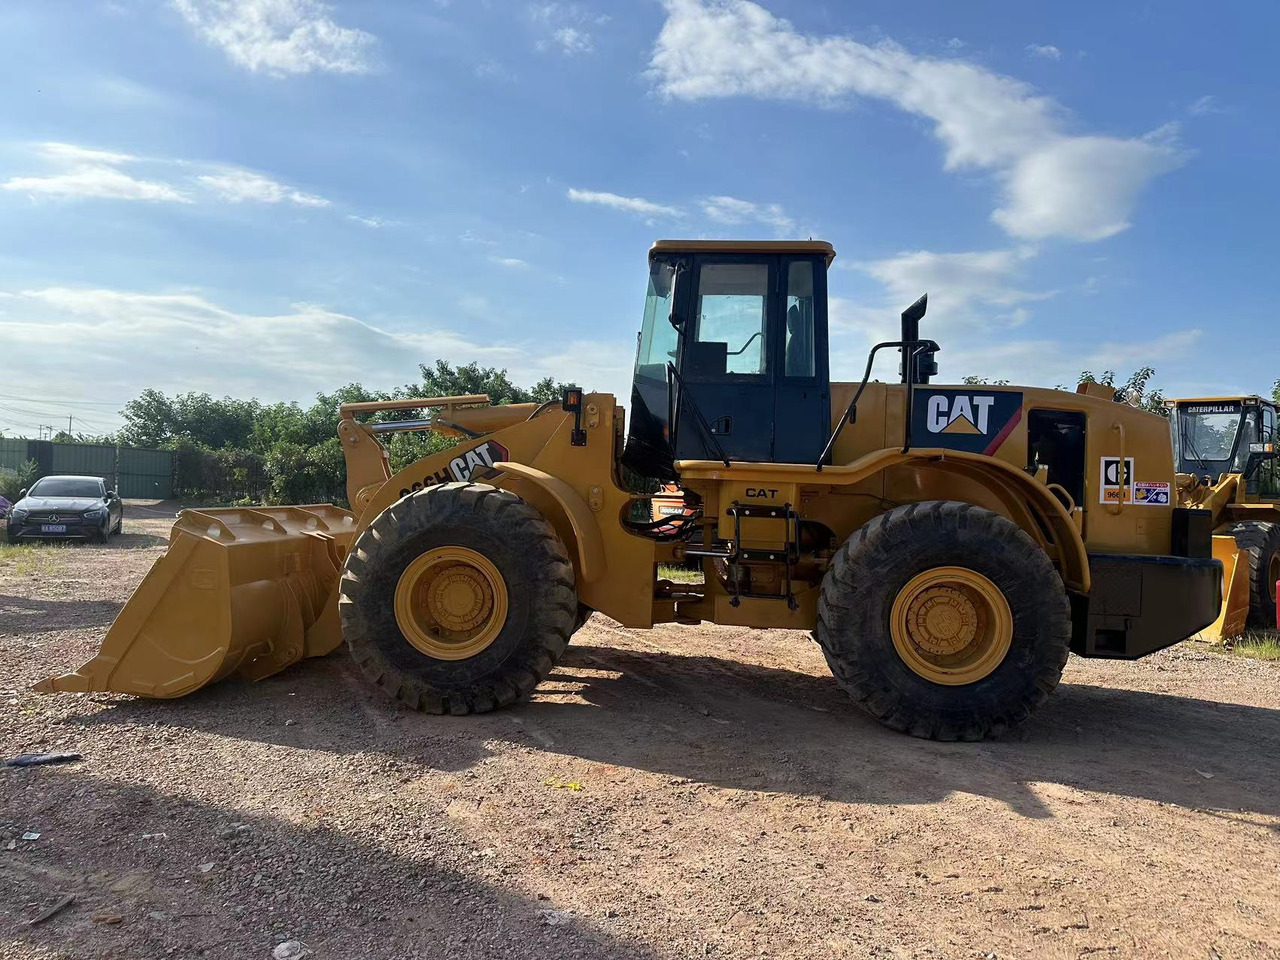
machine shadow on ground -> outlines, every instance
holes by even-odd
[[[536,750],[663,774],[727,788],[782,793],[874,804],[936,803],[958,790],[999,800],[1026,817],[1051,817],[1029,784],[1055,783],[1093,792],[1153,800],[1186,808],[1278,817],[1280,810],[1280,710],[1065,682],[1029,721],[1002,739],[978,743],[933,743],[888,731],[855,707],[831,677],[713,657],[575,644],[531,701],[492,714],[460,718],[420,715],[391,703],[367,685],[342,655],[309,661],[256,685],[224,681],[175,702],[111,698],[95,713],[69,721],[90,728],[103,724],[149,724],[205,730],[227,736],[333,753],[384,752],[427,769],[462,770],[493,752],[491,741],[514,742]]]
[[[0,593],[0,614],[4,619],[4,632],[20,637],[72,628],[105,627],[111,624],[123,606],[122,602],[109,600],[48,600]]]
[[[407,956],[494,958],[555,955],[645,960],[653,956],[644,946],[622,940],[582,918],[559,914],[550,926],[539,913],[556,907],[404,852],[432,850],[434,843],[407,836],[354,835],[325,825],[305,826],[268,814],[231,808],[162,792],[150,786],[96,778],[86,766],[13,770],[0,787],[7,816],[35,825],[44,836],[0,861],[0,915],[8,928],[0,943],[42,948],[41,957],[64,958],[191,956],[230,960],[270,956],[277,930],[306,942],[320,957]],[[76,901],[44,924],[29,928],[25,922],[67,894],[75,894]],[[165,832],[152,839],[139,839],[137,824],[162,824]],[[229,841],[219,835],[231,823],[248,828]],[[201,862],[215,863],[207,874],[196,869]],[[101,916],[121,917],[107,925]]]

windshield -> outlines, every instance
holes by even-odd
[[[636,375],[665,381],[667,362],[676,359],[677,331],[669,322],[675,269],[672,264],[658,261],[652,264],[637,358]]]
[[[99,498],[103,496],[103,489],[100,481],[88,479],[68,478],[45,478],[38,481],[29,492],[29,496],[36,497]]]
[[[1215,406],[1183,407],[1179,417],[1183,457],[1205,461],[1225,461],[1231,459],[1241,424],[1241,411],[1240,407]]]

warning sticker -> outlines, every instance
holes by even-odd
[[[1171,501],[1171,485],[1166,482],[1136,482],[1133,486],[1133,503],[1138,504],[1168,506]]]
[[[1125,458],[1122,470],[1122,463],[1119,457],[1101,457],[1100,462],[1099,503],[1133,503],[1134,457]]]

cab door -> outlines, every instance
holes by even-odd
[[[718,459],[720,455],[739,461],[770,461],[773,452],[776,356],[778,257],[741,255],[718,257],[695,257],[685,316],[677,394],[676,459]]]
[[[816,464],[831,431],[826,275],[824,263],[817,257],[798,258],[782,257],[778,271],[780,320],[776,327],[775,355],[779,357],[775,389],[773,462]]]

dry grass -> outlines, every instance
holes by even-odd
[[[18,577],[29,577],[50,573],[56,567],[59,552],[66,548],[44,544],[13,544],[0,542],[0,573]]]
[[[662,564],[659,567],[659,576],[677,583],[694,584],[700,584],[705,581],[701,570],[688,569],[682,566]]]

